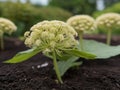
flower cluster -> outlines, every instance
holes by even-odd
[[[79,33],[82,31],[82,32],[86,32],[90,30],[94,30],[95,28],[94,20],[95,21],[92,17],[91,17],[87,15],[78,15],[74,16],[69,19],[68,19],[67,23],[70,25]]]
[[[104,14],[98,17],[96,20],[97,27],[100,29],[105,29],[103,30],[107,29],[111,29],[120,28],[120,14],[114,13],[106,13],[108,14]]]
[[[52,52],[54,50],[58,51],[58,52],[62,50],[63,49],[71,49],[75,47],[78,43],[78,42],[75,38],[76,35],[77,37],[77,33],[72,27],[65,23],[61,21],[54,20],[52,21],[46,21],[40,22],[35,25],[32,27],[31,27],[30,31],[27,31],[24,35],[26,39],[25,40],[25,44],[30,47],[36,47],[40,48],[39,47],[44,49],[43,52]]]
[[[11,34],[12,32],[16,31],[17,28],[13,22],[9,20],[4,18],[0,18],[0,32],[3,33]]]

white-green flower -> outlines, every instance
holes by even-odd
[[[99,29],[103,30],[107,30],[107,40],[106,42],[109,46],[111,42],[112,30],[114,29],[116,29],[120,28],[120,14],[114,13],[106,13],[108,14],[104,14],[100,16],[96,19],[96,24]]]
[[[111,29],[115,29],[120,28],[120,14],[114,13],[106,13],[108,14],[103,14],[96,19],[96,24],[99,29],[103,29],[106,30]]]
[[[75,15],[77,16],[70,17],[67,21],[67,23],[73,27],[78,33],[79,34],[81,32],[86,32],[92,30],[96,29],[95,28],[95,22],[93,18],[87,15]]]
[[[9,20],[4,18],[0,18],[0,32],[10,34],[15,31],[16,31],[17,28],[13,22]]]
[[[91,17],[87,15],[75,15],[77,16],[70,17],[67,21],[67,23],[73,27],[77,32],[79,36],[79,41],[81,49],[82,51],[83,49],[83,43],[82,45],[83,41],[82,43],[83,37],[83,33],[88,32],[92,31],[90,30],[95,30],[96,26],[95,25],[95,20]]]
[[[33,47],[43,48],[43,52],[46,52],[47,54],[47,51],[52,52],[53,50],[57,50],[55,51],[60,52],[62,50],[66,49],[70,49],[75,48],[75,47],[78,43],[78,42],[75,38],[75,37],[77,34],[77,33],[72,27],[65,23],[61,21],[54,20],[52,21],[46,21],[40,22],[35,25],[32,27],[31,27],[30,31],[27,31],[24,35],[26,39],[25,40],[25,44],[30,47],[32,48]]]
[[[65,53],[66,49],[68,50],[68,49],[72,50],[70,49],[76,49],[78,44],[78,42],[75,38],[76,35],[77,37],[77,32],[69,25],[68,24],[61,21],[54,20],[52,21],[46,21],[40,22],[31,27],[30,31],[25,32],[24,37],[25,35],[25,43],[28,47],[32,48],[36,48],[42,52],[44,54],[48,56],[52,56],[53,60],[54,68],[58,79],[60,83],[63,83],[57,63],[56,58],[57,58],[56,55],[61,56]]]
[[[4,18],[0,18],[0,46],[1,50],[4,50],[4,43],[3,39],[4,33],[10,34],[14,32],[14,30],[15,32],[17,28],[13,22],[9,20]]]

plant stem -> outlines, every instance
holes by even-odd
[[[0,36],[0,46],[1,50],[4,50],[4,44],[3,37],[3,33],[1,33]]]
[[[55,51],[53,53],[53,62],[55,71],[58,79],[61,84],[63,84],[63,82],[60,75],[59,69],[57,63]]]
[[[81,51],[83,51],[83,32],[80,32],[79,35],[79,40]]]
[[[106,41],[107,45],[109,45],[111,44],[111,37],[112,31],[110,30],[112,29],[108,30],[107,35],[107,43]]]

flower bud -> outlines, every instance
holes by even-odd
[[[43,39],[47,38],[48,40],[49,36],[49,32],[45,31],[41,33],[41,38]]]
[[[55,39],[55,35],[53,33],[49,33],[49,38],[47,39],[51,40]]]
[[[25,31],[24,37],[28,37],[30,33],[28,30],[26,33]]]
[[[41,42],[40,40],[36,40],[35,43],[36,46],[40,46]]]
[[[4,33],[10,34],[15,31],[16,31],[17,28],[13,22],[9,20],[4,18],[0,18],[0,28],[3,32]]]
[[[61,41],[62,41],[64,40],[64,36],[61,34],[60,34],[56,36],[56,40]]]
[[[32,47],[33,43],[34,42],[32,38],[26,38],[25,43],[27,46]]]

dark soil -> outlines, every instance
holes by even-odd
[[[85,59],[83,65],[76,69],[71,69],[67,71],[63,78],[64,82],[65,83],[61,85],[57,83],[56,77],[55,73],[53,69],[52,60],[42,55],[41,53],[26,61],[18,64],[7,64],[1,63],[4,61],[14,56],[18,51],[22,51],[27,49],[24,44],[20,41],[16,39],[12,39],[8,40],[4,40],[6,41],[5,44],[6,46],[4,51],[0,51],[0,90],[120,90],[120,55],[115,57],[110,58],[105,60],[85,61]],[[100,37],[100,39],[99,39],[95,37],[88,36],[84,38],[86,38],[93,39],[104,42],[105,40],[105,38]],[[115,45],[120,44],[120,39],[115,39],[115,41],[113,37],[112,44]],[[39,66],[45,63],[47,62],[49,63],[47,67],[39,68]]]

